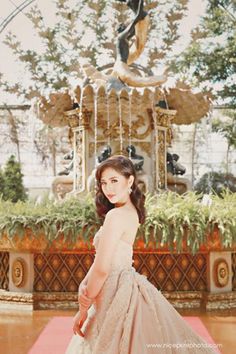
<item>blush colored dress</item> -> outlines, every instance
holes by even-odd
[[[132,265],[133,261],[133,246],[122,240],[119,240],[117,248],[113,257],[110,273],[92,306],[88,309],[88,316],[82,327],[82,331],[85,335],[84,339],[78,335],[73,335],[65,354],[148,354],[152,353],[175,354],[205,353],[210,354],[219,352],[215,351],[213,347],[208,345],[186,322],[182,317],[155,286],[147,280],[146,276],[139,274]],[[94,237],[93,243],[96,250],[98,246],[101,228]],[[175,344],[179,344],[179,349]]]

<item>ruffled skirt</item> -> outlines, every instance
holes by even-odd
[[[82,331],[85,335],[84,339],[78,335],[73,335],[65,354],[142,354],[159,353],[168,354],[205,353],[209,354],[218,353],[211,344],[209,344],[193,330],[191,326],[189,325],[155,286],[147,280],[146,276],[139,274],[133,267],[119,271],[113,271],[106,280],[94,304],[90,308],[88,312],[88,317],[82,327]]]

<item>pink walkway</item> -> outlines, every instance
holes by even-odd
[[[49,322],[41,333],[31,349],[27,354],[64,354],[71,337],[73,333],[72,330],[72,325],[73,317],[53,317]],[[186,320],[197,333],[205,339],[208,343],[213,344],[214,342],[201,320],[197,317],[193,316],[182,317]]]

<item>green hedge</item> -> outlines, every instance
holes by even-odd
[[[157,246],[167,244],[171,252],[176,242],[177,251],[181,251],[184,237],[186,238],[187,244],[189,249],[192,253],[196,253],[200,246],[205,243],[207,234],[213,230],[216,225],[218,226],[222,247],[231,247],[236,244],[236,193],[225,191],[222,198],[215,195],[211,196],[213,201],[210,207],[201,205],[201,198],[193,192],[189,192],[181,196],[172,192],[167,192],[155,195],[146,195],[146,202],[147,215],[145,224],[140,227],[136,239],[143,238],[146,246],[150,240],[154,240]],[[76,240],[79,234],[82,235],[84,241],[89,244],[90,240],[101,224],[101,220],[97,217],[92,196],[88,193],[87,197],[67,200],[63,202],[54,202],[46,200],[39,205],[35,205],[32,201],[12,203],[7,201],[0,201],[0,238],[4,233],[14,242],[15,234],[22,238],[26,229],[32,230],[33,237],[39,237],[42,233],[46,235],[47,239],[51,242],[61,235],[64,234],[64,240],[73,244]]]

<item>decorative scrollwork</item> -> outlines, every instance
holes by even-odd
[[[229,267],[227,261],[223,258],[218,258],[214,263],[213,267],[214,281],[216,286],[220,288],[224,287],[228,284],[229,280]]]
[[[26,279],[26,264],[23,258],[18,258],[14,260],[12,264],[12,279],[13,283],[15,286],[20,288],[24,286]]]

